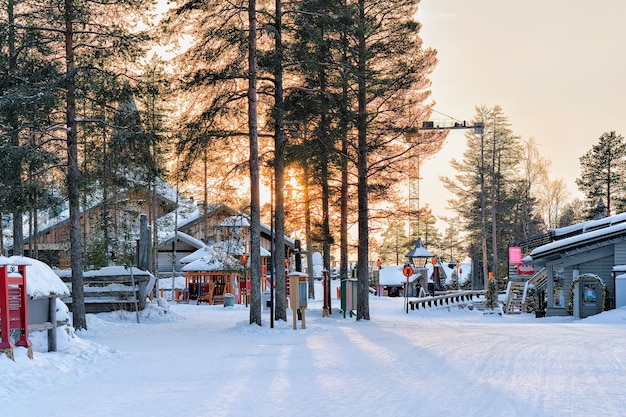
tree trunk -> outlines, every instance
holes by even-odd
[[[358,47],[358,89],[357,93],[358,101],[357,128],[357,143],[358,205],[358,260],[357,271],[358,275],[357,292],[357,320],[364,319],[369,321],[369,284],[368,280],[369,270],[368,266],[369,258],[369,242],[368,235],[369,231],[368,222],[368,182],[367,173],[368,169],[367,160],[368,147],[367,142],[367,132],[366,67],[365,14],[365,0],[359,0]]]
[[[313,266],[312,249],[313,251],[311,236],[311,211],[310,196],[309,183],[310,179],[309,170],[309,165],[305,159],[303,162],[303,178],[305,215],[305,233],[307,256],[308,287],[309,291],[308,297],[315,300],[315,287],[314,283],[315,279],[313,270]]]
[[[72,275],[72,302],[73,324],[76,329],[87,329],[84,300],[82,248],[79,199],[80,195],[79,186],[78,153],[75,93],[74,77],[75,73],[73,35],[73,29],[74,7],[73,0],[65,0],[65,42],[66,64],[66,110],[68,167],[67,178],[67,186],[70,217],[69,221],[70,231],[70,252]]]
[[[496,189],[498,186],[499,171],[496,167],[497,145],[496,128],[495,117],[494,119],[494,129],[492,151],[492,171],[491,175],[492,179],[491,200],[491,206],[492,222],[491,226],[492,240],[492,256],[493,264],[492,268],[493,274],[493,279],[495,279],[496,287],[496,297],[497,295],[497,282],[499,269],[498,265],[497,226],[497,202]],[[493,306],[496,300],[492,300],[492,304]]]
[[[275,286],[276,290],[275,303],[275,319],[287,321],[286,308],[285,261],[285,236],[284,195],[284,144],[285,140],[284,133],[283,84],[282,75],[282,7],[281,0],[276,0],[275,23],[275,47],[276,61],[274,67],[274,79],[275,87],[274,98],[275,102],[274,109],[275,120],[274,133],[275,137],[274,176],[275,210],[274,214],[275,226],[274,237],[275,241],[273,257],[275,273]]]
[[[486,292],[488,288],[488,262],[487,253],[486,230],[485,195],[484,184],[485,186],[485,172],[484,149],[484,135],[481,135],[481,170],[480,174],[481,192],[481,239],[482,261],[483,283],[483,288]]]
[[[349,126],[348,103],[348,78],[347,74],[348,62],[348,42],[347,35],[344,30],[341,35],[342,49],[342,59],[343,63],[341,72],[342,84],[341,117],[340,121],[341,143],[341,178],[340,201],[340,271],[339,269],[340,280],[348,279],[348,265],[349,261],[348,240],[348,217],[349,213],[348,200],[349,196],[348,149],[349,142],[348,137]]]
[[[13,255],[20,256],[24,254],[23,249],[24,244],[23,233],[23,209],[21,203],[24,197],[21,177],[22,159],[22,154],[19,150],[19,124],[18,115],[15,109],[12,109],[8,118],[11,129],[11,145],[14,149],[11,173],[12,177],[10,181],[14,196],[16,202],[21,201],[13,209],[12,213],[13,217]],[[14,1],[10,0],[7,7],[9,24],[8,42],[9,44],[9,73],[14,80],[17,73],[17,60],[15,40],[14,11]]]
[[[258,133],[257,106],[257,93],[256,89],[257,73],[256,52],[257,48],[256,29],[257,22],[256,17],[256,0],[249,0],[248,6],[249,30],[248,58],[249,72],[248,97],[248,119],[250,150],[250,185],[251,191],[250,214],[250,275],[251,279],[250,324],[262,325],[261,308],[261,271],[262,273],[260,250],[260,191]]]

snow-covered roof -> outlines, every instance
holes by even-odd
[[[626,213],[622,213],[596,220],[592,220],[564,227],[563,228],[551,229],[550,232],[555,237],[567,235],[573,233],[585,233],[599,229],[610,227],[620,223],[626,222]]]
[[[203,246],[192,253],[180,259],[180,262],[184,264],[188,264],[206,256],[214,256],[214,251],[210,248],[206,246]]]
[[[83,277],[89,277],[112,276],[125,276],[131,274],[131,268],[123,266],[108,266],[96,270],[86,271],[83,273]],[[136,267],[132,267],[132,274],[135,276],[151,276],[150,272],[142,270]]]
[[[225,219],[221,222],[219,226],[224,227],[250,227],[250,223],[247,216],[245,216],[243,214],[235,216],[231,216]]]
[[[60,296],[70,296],[70,291],[66,285],[54,272],[48,265],[38,260],[27,257],[19,256],[13,256],[9,258],[0,256],[0,264],[9,265],[26,265],[26,291],[29,297],[33,299],[49,297],[53,295]]]
[[[435,256],[425,248],[422,243],[421,238],[418,238],[415,248],[404,256],[410,259],[413,258],[429,258]]]
[[[188,243],[191,246],[200,249],[206,246],[201,240],[195,238],[190,235],[180,231],[176,232],[169,232],[163,235],[163,240],[159,239],[159,247],[163,247],[162,246],[172,242],[176,238],[181,241]]]
[[[392,285],[397,286],[407,282],[407,278],[403,274],[403,269],[404,265],[391,265],[389,266],[384,266],[380,269],[379,274],[379,285],[387,286]],[[409,282],[414,281],[419,275],[415,274],[409,278]]]
[[[242,270],[242,264],[237,265],[233,262],[231,263],[225,263],[221,261],[214,258],[201,258],[184,266],[182,269],[185,272],[212,272],[233,271]]]
[[[210,272],[233,271],[238,271],[243,269],[243,266],[239,260],[223,251],[219,249],[206,247],[206,255],[192,261],[183,267],[182,270],[186,272],[197,272],[206,271]]]
[[[51,216],[49,210],[39,210],[37,218],[39,232],[43,233],[47,230],[54,228],[69,221],[69,208],[67,201],[63,201],[60,208],[60,211]],[[160,199],[175,203],[177,200],[176,196],[177,192],[168,182],[160,178],[156,178],[155,184],[156,194]],[[87,212],[102,204],[104,197],[102,190],[96,183],[94,187],[94,191],[87,194],[85,200],[87,204],[80,206],[81,212]],[[133,171],[128,171],[126,175],[130,183],[127,190],[131,190],[146,186],[138,174],[133,175]],[[24,216],[23,220],[24,239],[30,238],[28,224],[30,220],[28,216]],[[10,248],[13,243],[12,235],[5,236],[5,241]],[[63,193],[53,189],[51,192],[58,195],[62,195]],[[8,229],[12,227],[12,219],[7,225]],[[125,192],[125,189],[120,192]]]
[[[213,248],[217,248],[222,250],[231,255],[236,256],[243,256],[246,252],[244,244],[241,240],[234,240],[224,240],[211,245]],[[260,257],[268,257],[272,254],[266,249],[260,246]]]
[[[173,235],[176,228],[180,229],[190,223],[202,217],[203,213],[202,209],[195,205],[192,201],[184,200],[180,200],[177,208],[173,211],[162,216],[157,219],[157,237],[159,244],[173,238]]]
[[[608,237],[616,235],[626,235],[626,223],[617,223],[617,224],[598,229],[559,240],[538,247],[531,251],[530,256],[535,262],[539,257],[544,257],[552,253],[561,250],[567,247],[585,245],[595,242],[608,239]]]
[[[393,285],[397,286],[406,283],[406,278],[403,274],[403,269],[404,265],[392,265],[388,266],[383,266],[379,272],[379,285]],[[467,262],[463,262],[459,264],[460,282],[463,283],[467,281],[471,274],[471,263]],[[446,276],[441,278],[445,280],[445,284],[450,284],[450,278],[455,268],[450,268],[444,263],[439,263],[436,265],[442,268]],[[432,263],[428,263],[425,267],[428,277],[432,277],[433,271],[433,267]],[[416,273],[409,278],[409,282],[412,282],[419,277]]]

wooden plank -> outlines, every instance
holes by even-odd
[[[126,276],[108,276],[105,275],[101,276],[84,277],[83,280],[84,284],[99,283],[126,283],[130,284],[131,280],[130,275]],[[147,282],[151,279],[149,274],[135,274],[133,279],[137,282]],[[71,283],[71,277],[63,277],[62,280],[66,283]]]

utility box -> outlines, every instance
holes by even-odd
[[[343,314],[344,319],[348,312],[351,318],[353,314],[356,315],[357,304],[358,284],[358,279],[344,279],[341,283],[341,307]]]
[[[626,274],[622,274],[615,277],[615,309],[626,306]]]
[[[265,310],[269,310],[271,307],[271,296],[270,289],[267,289],[263,291],[262,295],[262,299],[263,309]]]
[[[306,329],[305,320],[305,310],[307,306],[308,288],[308,275],[304,273],[296,271],[292,271],[288,273],[289,281],[289,286],[290,290],[289,295],[290,307],[293,313],[293,329],[297,328],[298,312],[299,310],[302,322],[302,329]]]
[[[226,293],[225,295],[224,293],[224,307],[227,307],[234,306],[234,295],[230,293]]]

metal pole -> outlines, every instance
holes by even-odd
[[[405,292],[405,304],[406,314],[408,314],[408,305],[409,307],[408,298],[409,280],[409,276],[406,277]]]
[[[137,296],[137,292],[135,292],[135,280],[134,281],[133,267],[132,262],[130,262],[130,266],[131,284],[135,293],[134,301],[135,307],[137,324],[138,323],[140,322],[139,317],[139,313]]]
[[[270,239],[271,258],[270,267],[270,328],[274,328],[274,269],[275,253],[274,230],[274,188],[273,184],[274,180],[272,176],[271,187],[271,216]]]

